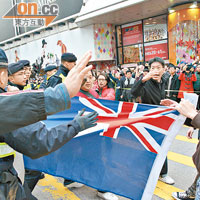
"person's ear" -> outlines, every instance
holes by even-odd
[[[0,84],[1,86],[3,84],[3,80],[2,82],[3,78],[3,74],[1,70],[0,73]]]
[[[11,82],[13,82],[13,76],[12,75],[8,77],[8,80]]]

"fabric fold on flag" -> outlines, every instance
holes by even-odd
[[[71,109],[48,117],[44,122],[48,128],[54,127],[58,125],[72,120],[83,107],[88,112],[97,111],[99,115],[98,117],[97,126],[81,132],[74,138],[61,148],[45,157],[33,160],[24,155],[24,161],[26,169],[38,170],[52,175],[61,177],[82,183],[89,186],[103,191],[107,191],[129,198],[136,200],[142,200],[151,199],[163,164],[170,146],[176,135],[180,129],[184,122],[185,118],[176,111],[168,107],[142,104],[104,100],[88,99],[80,97],[74,97],[71,102],[72,104]]]

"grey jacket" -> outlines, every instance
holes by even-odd
[[[48,130],[43,122],[38,122],[34,124],[18,129],[3,136],[5,142],[11,147],[17,151],[33,159],[34,159],[47,155],[52,152],[57,150],[58,149],[70,140],[79,133],[80,129],[80,127],[76,120],[71,121],[71,122],[57,126]]]
[[[0,135],[4,134],[22,127],[32,124],[41,120],[45,120],[47,115],[48,115],[65,110],[71,106],[70,99],[68,92],[64,84],[60,84],[53,88],[49,88],[43,92],[43,91],[32,92],[22,93],[21,92],[15,95],[6,95],[9,93],[4,93],[0,95]]]
[[[66,143],[74,137],[80,130],[80,125],[74,120],[69,123],[58,126],[49,130],[48,130],[43,122],[38,122],[34,124],[19,129],[1,136],[1,140],[7,143],[11,147],[17,151],[21,153],[34,159],[41,157],[55,151]],[[9,155],[8,159],[0,160],[0,190],[2,191],[0,194],[0,199],[19,200],[27,199],[30,194],[24,190],[21,183],[17,177],[17,173],[13,166],[14,157]]]

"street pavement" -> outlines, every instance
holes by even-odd
[[[168,153],[168,175],[172,177],[175,181],[175,184],[173,186],[165,184],[159,181],[158,181],[152,200],[174,200],[171,196],[172,192],[182,191],[187,189],[193,182],[195,178],[196,174],[196,170],[193,164],[191,156],[192,156],[195,150],[198,140],[194,139],[190,140],[185,137],[188,128],[183,126],[176,138],[172,144]],[[81,188],[66,189],[63,185],[63,178],[56,178],[52,176],[46,174],[44,179],[40,180],[38,184],[32,193],[40,200],[98,200],[102,199],[96,196],[97,192],[95,189],[85,186]],[[193,138],[197,138],[197,129],[194,134]],[[129,200],[123,197],[119,197],[119,200]]]

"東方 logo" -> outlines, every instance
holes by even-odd
[[[34,2],[30,3],[21,3],[17,4],[10,9],[3,17],[5,19],[15,19],[15,25],[18,26],[23,26],[27,27],[36,26],[47,26],[58,16],[59,12],[59,6],[56,4],[46,4],[40,5],[37,3]]]

